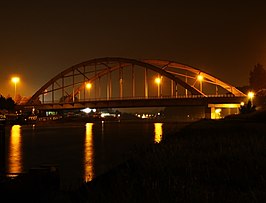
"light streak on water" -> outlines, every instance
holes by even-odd
[[[93,131],[92,133],[93,125],[95,124],[91,123],[86,123],[86,130],[84,154],[84,173],[84,177],[85,181],[91,181],[94,177],[94,170],[93,166],[94,158],[93,139]]]
[[[8,162],[7,169],[8,173],[21,173],[22,171],[22,161],[21,138],[21,126],[19,125],[13,125],[11,129],[10,138],[9,148],[8,153]]]
[[[161,123],[154,123],[154,142],[156,143],[160,143],[162,139],[163,134],[163,130],[162,128],[163,124]]]

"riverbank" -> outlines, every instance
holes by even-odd
[[[247,118],[233,118],[215,121],[213,120],[202,120],[191,124],[181,130],[180,132],[168,135],[160,144],[153,145],[149,147],[141,152],[136,152],[136,155],[126,162],[92,181],[82,185],[77,189],[62,192],[55,200],[55,202],[164,202],[262,202],[266,197],[266,136],[265,113],[258,116],[250,116]]]

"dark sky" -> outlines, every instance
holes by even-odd
[[[6,96],[7,94],[14,95],[14,85],[10,83],[10,79],[13,74],[17,74],[22,78],[17,90],[22,96],[30,96],[49,80],[60,72],[73,65],[93,58],[114,56],[141,59],[159,59],[170,60],[194,66],[236,86],[248,85],[249,72],[255,64],[260,63],[266,66],[266,1],[198,1],[194,0],[178,1],[118,1],[81,1],[77,0],[69,1],[24,1],[17,2],[10,0],[0,4],[0,93]]]

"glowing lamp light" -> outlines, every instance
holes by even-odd
[[[248,98],[251,99],[255,98],[254,97],[254,92],[249,92],[248,94]]]
[[[89,108],[85,108],[85,109],[80,110],[85,113],[89,113],[93,110]]]
[[[200,86],[200,90],[202,93],[202,86],[203,76],[202,75],[198,75],[197,78],[198,82],[199,80]]]
[[[241,106],[245,106],[243,105],[246,103],[242,102],[240,104]]]
[[[19,77],[12,77],[11,80],[14,84],[15,89],[14,98],[15,98],[17,90],[17,86],[16,88],[18,81],[19,83],[20,79]]]
[[[221,113],[221,109],[219,108],[220,109],[216,109],[215,112],[217,114]]]
[[[17,83],[21,80],[20,79],[19,77],[12,77],[11,81],[16,84]]]
[[[92,85],[91,83],[87,83],[86,86],[87,89],[91,89]]]
[[[203,80],[203,76],[202,75],[198,75],[197,78],[197,80],[202,81]]]
[[[159,85],[161,83],[161,79],[162,78],[159,77],[155,78],[155,83],[157,83]]]
[[[85,113],[91,113],[91,112],[95,113],[96,111],[96,109],[84,108],[86,109],[79,110]]]

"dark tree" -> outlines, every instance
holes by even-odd
[[[5,96],[4,98],[1,94],[0,97],[0,110],[1,110],[5,109],[6,105],[6,101]]]
[[[0,96],[0,110],[13,110],[15,106],[15,104],[14,100],[10,97],[7,98],[7,99],[1,95]]]
[[[6,109],[9,110],[13,110],[15,106],[15,101],[10,97],[6,99]]]
[[[254,66],[254,69],[250,71],[250,75],[249,79],[250,87],[251,88],[256,91],[266,88],[266,71],[263,67],[263,65],[262,65],[258,63],[258,64]]]

